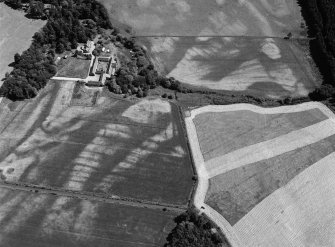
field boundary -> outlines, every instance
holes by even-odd
[[[162,203],[143,200],[116,196],[110,196],[99,193],[89,192],[82,192],[71,190],[66,190],[66,189],[43,186],[33,184],[16,182],[1,181],[0,186],[14,190],[29,191],[33,193],[38,193],[49,194],[57,196],[62,196],[80,199],[98,201],[108,203],[127,205],[138,207],[155,209],[168,210],[177,212],[182,213],[188,208],[184,205],[180,205],[166,204]]]

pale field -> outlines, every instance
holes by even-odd
[[[290,31],[294,38],[306,38],[305,31],[300,25],[304,22],[301,15],[301,10],[296,1],[282,0],[256,0],[252,1],[240,0],[211,0],[207,1],[197,0],[100,0],[109,10],[112,19],[126,24],[133,29],[135,36],[139,36],[151,59],[159,71],[188,85],[205,89],[229,91],[261,97],[282,98],[289,96],[294,97],[306,96],[321,83],[313,73],[306,51],[299,45],[291,41],[283,41],[283,39]]]
[[[21,53],[29,47],[31,43],[32,37],[39,29],[43,27],[46,22],[41,20],[31,20],[25,17],[24,16],[24,12],[14,10],[9,7],[1,2],[0,5],[0,64],[0,79],[2,79],[6,72],[10,72],[12,68],[8,66],[10,63],[14,62],[14,53]]]
[[[95,104],[89,107],[73,104],[72,93],[75,83],[70,81],[59,81],[49,83],[36,99],[17,103],[2,102],[1,111],[0,166],[3,175],[7,181],[27,183],[48,187],[102,194],[106,196],[129,198],[171,204],[186,205],[192,186],[192,173],[190,161],[177,108],[168,102],[157,99],[148,99],[131,102],[113,99],[103,95],[98,98]],[[89,104],[92,99],[88,98]]]
[[[335,203],[335,188],[334,181],[335,172],[334,162],[335,155],[333,153],[311,166],[292,180],[285,186],[279,189],[261,202],[234,226],[234,229],[245,244],[244,246],[311,246],[315,247],[319,246],[330,247],[335,245],[335,231],[334,227]]]
[[[141,39],[155,65],[162,73],[175,78],[188,85],[207,89],[231,91],[259,96],[276,98],[288,96],[296,97],[301,96],[305,96],[316,87],[319,83],[311,71],[310,65],[307,60],[307,56],[301,46],[294,42],[271,38],[229,37],[170,37],[162,38],[151,38]]]
[[[299,105],[273,108],[262,108],[245,104],[240,104],[228,106],[211,106],[199,108],[191,111],[191,116],[186,118],[186,124],[191,147],[199,177],[199,184],[195,197],[195,205],[209,216],[218,224],[231,242],[233,246],[308,246],[308,240],[315,246],[333,246],[334,241],[332,228],[326,232],[319,232],[322,226],[328,226],[333,219],[331,210],[334,202],[331,178],[333,169],[328,169],[330,162],[334,155],[335,118],[332,112],[322,104],[312,102]],[[267,134],[267,128],[275,130],[280,124],[280,120],[267,122],[265,126],[265,133],[262,140],[256,138],[255,143],[251,143],[222,155],[208,160],[204,159],[195,118],[209,112],[218,113],[242,114],[240,121],[247,121],[247,125],[235,122],[242,127],[242,131],[236,126],[235,138],[233,125],[225,125],[224,121],[219,123],[223,127],[230,128],[232,133],[230,140],[241,138],[242,144],[245,133],[249,132],[251,124],[262,122],[265,118],[255,121],[255,116],[243,113],[246,111],[252,111],[259,114],[265,114],[270,121],[272,114],[302,114],[298,119],[291,118],[296,125],[299,121],[304,122],[303,112],[311,125],[304,127],[300,124],[299,129],[293,129],[276,137]],[[201,132],[209,132],[216,121],[211,121],[208,115],[203,115],[207,118],[208,128],[201,128]],[[319,178],[329,171],[324,180]],[[283,121],[283,129],[289,126]],[[315,196],[319,191],[322,195]],[[317,113],[316,108],[323,114]],[[309,235],[313,234],[313,241]],[[229,145],[229,142],[221,145]],[[248,126],[243,130],[243,126]]]
[[[200,0],[100,0],[108,10],[112,18],[133,28],[137,36],[234,36],[278,36],[283,37],[289,32],[300,35],[300,26],[302,19],[299,6],[295,1],[283,0],[257,0],[253,1],[237,0],[210,0],[206,1]]]

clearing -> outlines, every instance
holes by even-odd
[[[82,87],[79,98],[77,89],[72,95],[76,82],[65,81],[51,82],[35,99],[17,103],[10,102],[5,100],[1,103],[0,146],[0,167],[3,171],[2,176],[9,182],[17,182],[42,186],[49,188],[63,189],[99,195],[109,197],[133,200],[148,201],[154,203],[178,205],[182,207],[187,204],[193,183],[191,164],[180,118],[178,108],[167,101],[149,98],[132,102],[121,99],[115,99],[107,92],[103,91],[96,95],[96,89]],[[87,98],[87,103],[80,98]],[[88,91],[85,95],[82,90]]]
[[[311,241],[317,246],[332,246],[335,240],[332,236],[334,232],[332,228],[326,233],[319,233],[318,228],[324,226],[332,221],[332,208],[335,203],[332,178],[335,174],[333,168],[328,168],[335,152],[335,118],[332,112],[320,103],[312,102],[294,106],[286,106],[274,108],[261,108],[256,106],[245,104],[222,106],[209,106],[196,109],[191,112],[191,116],[186,118],[186,123],[192,151],[199,176],[199,184],[195,197],[195,204],[219,224],[231,242],[237,246],[304,246]],[[310,234],[314,234],[313,241],[309,238]],[[319,191],[324,197],[316,195]]]
[[[21,11],[14,10],[6,5],[2,2],[0,2],[0,63],[0,80],[4,77],[6,72],[10,72],[12,68],[8,66],[10,63],[14,62],[14,53],[21,53],[26,50],[30,46],[32,38],[35,32],[39,31],[39,29],[43,27],[46,22],[41,20],[32,20],[24,17],[25,13]],[[1,80],[0,84],[2,84]]]

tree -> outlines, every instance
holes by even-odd
[[[60,54],[64,52],[65,50],[65,48],[63,44],[62,43],[58,43],[56,47],[56,52]]]
[[[202,246],[211,247],[228,247],[229,245],[225,238],[223,238],[215,231],[211,231],[214,227],[204,215],[200,215],[196,210],[191,208],[184,213],[180,215],[175,218],[175,222],[177,225],[170,233],[167,238],[167,242],[164,247],[204,247]]]
[[[16,63],[17,65],[20,61],[21,56],[20,55],[19,53],[15,53],[14,58],[15,65]]]
[[[35,1],[31,0],[29,4],[29,9],[28,14],[33,17],[35,18],[39,18],[43,16],[44,16],[44,5],[43,3],[39,1]]]

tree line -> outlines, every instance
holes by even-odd
[[[34,34],[32,44],[26,51],[21,54],[15,54],[15,61],[13,65],[13,71],[5,76],[3,85],[0,89],[0,94],[13,100],[20,100],[34,97],[40,89],[44,87],[49,79],[56,74],[56,68],[54,63],[55,53],[60,53],[77,47],[78,42],[85,42],[89,39],[93,38],[99,30],[99,28],[112,28],[106,9],[99,3],[94,0],[44,0],[40,1],[29,2],[33,6],[40,6],[40,3],[49,5],[51,7],[46,10],[45,15],[47,19],[46,25],[38,32]],[[6,0],[5,3],[16,8],[21,8],[28,3],[20,0]],[[90,25],[87,24],[87,20],[90,20]]]
[[[311,37],[310,46],[311,54],[323,78],[324,82],[322,86],[314,91],[310,95],[313,100],[323,100],[333,96],[335,92],[334,88],[335,84],[335,8],[335,1],[331,0],[298,0],[298,2],[302,8],[302,13],[308,27],[309,36]]]

